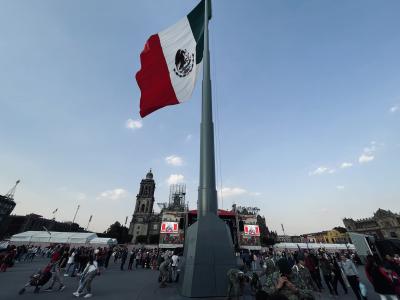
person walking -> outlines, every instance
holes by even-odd
[[[121,261],[120,270],[122,271],[124,270],[124,266],[127,258],[128,252],[126,248],[123,248],[121,252]]]
[[[386,268],[385,265],[380,264],[380,259],[376,256],[367,255],[367,263],[365,269],[367,277],[373,286],[375,291],[379,295],[381,300],[396,300],[400,299],[396,296],[396,283],[399,288],[399,279],[396,273],[391,270]]]
[[[257,270],[258,258],[257,254],[254,252],[251,257],[251,259],[252,271],[256,271]]]
[[[73,271],[75,266],[74,259],[75,253],[75,249],[72,249],[68,258],[64,276],[68,277],[69,276],[70,276],[69,272],[71,268],[71,266]]]
[[[326,256],[326,254],[325,254],[321,257],[320,262],[320,266],[324,280],[328,288],[331,295],[334,295],[334,290],[332,282],[333,282],[332,274],[334,274],[333,271],[333,266]],[[335,295],[337,295],[337,291],[336,290]]]
[[[133,263],[135,258],[135,253],[133,249],[130,252],[129,260],[128,265],[128,270],[132,270]]]
[[[292,272],[291,271],[292,277],[292,281],[295,285],[295,286],[303,291],[302,299],[314,299],[314,292],[318,293],[319,289],[315,282],[312,278],[311,274],[305,266],[305,260],[304,256],[301,252],[297,257],[297,263],[291,268]],[[290,266],[289,262],[288,264],[289,268]]]
[[[170,260],[168,255],[166,255],[164,256],[164,260],[161,264],[159,268],[161,281],[160,284],[160,288],[164,288],[167,286],[166,283],[168,279],[169,275],[170,265]]]
[[[140,249],[136,254],[136,259],[135,257],[136,261],[136,270],[138,267],[141,263],[142,255],[141,250]]]
[[[242,293],[243,288],[245,279],[245,275],[243,272],[238,269],[229,269],[227,273],[228,286],[227,295],[227,299],[238,300],[239,300]]]
[[[338,291],[337,286],[339,281],[341,285],[346,295],[347,293],[348,295],[348,290],[345,283],[342,275],[342,271],[338,263],[338,258],[335,256],[333,259],[333,271],[334,275],[333,280],[333,286],[335,294],[338,295]]]
[[[61,265],[62,261],[60,260],[57,262],[53,263],[51,268],[52,276],[52,280],[50,286],[43,291],[50,292],[52,292],[54,287],[55,283],[58,283],[59,285],[58,289],[59,291],[63,291],[66,287],[63,282],[63,279],[61,273]]]
[[[93,280],[97,274],[98,269],[97,262],[92,258],[94,257],[90,256],[89,261],[81,275],[81,278],[77,291],[73,293],[74,296],[79,297],[86,292],[86,294],[83,298],[89,298],[93,296],[91,286],[91,284]]]
[[[109,263],[109,261],[113,253],[113,249],[110,247],[107,251],[106,257],[105,260],[105,264],[104,266],[107,270]]]
[[[312,278],[316,284],[319,290],[320,292],[322,288],[322,284],[320,279],[319,268],[317,264],[317,262],[314,255],[311,255],[307,252],[304,253],[304,258],[305,266],[309,271],[311,275]]]
[[[361,291],[360,290],[359,283],[358,272],[354,264],[350,259],[343,255],[341,257],[341,261],[339,265],[343,271],[354,293],[358,300],[362,299]]]
[[[177,273],[179,261],[179,257],[175,252],[172,256],[171,261],[172,259],[171,268],[171,272],[172,282],[176,282],[178,279],[178,273]]]

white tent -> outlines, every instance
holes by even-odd
[[[288,250],[307,249],[312,249],[325,248],[325,250],[329,251],[329,250],[333,251],[338,250],[354,250],[355,248],[353,244],[335,244],[309,243],[278,243],[273,246],[276,250],[283,250],[287,249]]]
[[[101,245],[115,245],[117,244],[117,240],[112,238],[100,238],[96,237],[90,241],[90,244]]]
[[[29,231],[21,233],[12,236],[10,240],[11,243],[20,243],[18,244],[27,243],[57,243],[80,244],[85,244],[89,243],[92,239],[97,238],[96,233],[82,233],[72,232],[36,231]]]
[[[33,236],[36,232],[34,231],[28,231],[24,232],[21,233],[17,234],[16,234],[11,237],[10,242],[14,242],[29,243],[31,240]]]

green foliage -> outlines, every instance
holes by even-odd
[[[132,236],[127,232],[129,231],[127,227],[123,226],[117,221],[114,224],[110,225],[110,226],[104,233],[106,237],[114,238],[117,239],[117,240],[119,244],[123,244],[131,242],[131,240]]]

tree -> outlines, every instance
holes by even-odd
[[[270,246],[275,244],[276,243],[276,239],[272,232],[271,233],[266,225],[265,217],[263,217],[259,215],[257,215],[257,225],[259,226],[260,232],[260,241],[262,246]]]
[[[110,225],[110,227],[103,233],[108,237],[117,239],[120,244],[128,243],[130,242],[132,237],[128,232],[128,228],[124,226],[122,226],[117,220],[114,224]]]

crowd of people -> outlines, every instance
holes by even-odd
[[[232,299],[239,299],[245,287],[249,287],[256,299],[284,299],[295,300],[320,298],[323,290],[336,298],[343,294],[353,293],[353,298],[360,300],[367,299],[368,295],[365,282],[360,279],[358,266],[361,262],[357,255],[349,252],[329,253],[321,249],[317,251],[310,250],[286,251],[279,252],[271,250],[266,252],[253,252],[245,251],[237,254],[239,263],[237,268],[230,269],[227,274],[228,287],[227,296]],[[164,288],[169,283],[178,281],[182,253],[177,251],[154,249],[130,249],[124,245],[109,247],[71,247],[64,245],[55,245],[46,247],[21,245],[23,246],[9,246],[6,251],[0,252],[0,270],[4,272],[17,263],[25,262],[30,263],[37,257],[48,258],[49,262],[31,276],[19,293],[24,293],[28,287],[33,287],[33,292],[46,291],[63,291],[66,287],[64,277],[78,277],[77,287],[73,295],[77,297],[83,296],[87,298],[92,297],[92,283],[96,276],[102,274],[109,266],[111,260],[123,272],[127,263],[127,270],[142,269],[158,270],[159,274],[158,280],[160,288]],[[381,260],[378,255],[368,256],[365,266],[366,277],[371,283],[375,291],[383,300],[388,299],[392,300],[399,299],[400,293],[400,259],[398,255],[393,256],[387,255]]]
[[[85,246],[75,247],[71,247],[64,245],[54,245],[46,247],[42,247],[33,245],[23,245],[19,246],[10,246],[4,251],[0,252],[0,267],[3,272],[12,267],[17,263],[25,262],[29,263],[33,261],[35,257],[48,258],[49,262],[45,264],[43,268],[34,273],[19,292],[21,294],[25,293],[28,288],[32,287],[34,293],[38,293],[42,290],[46,292],[58,291],[62,291],[67,287],[64,283],[64,277],[79,277],[77,290],[72,295],[79,297],[89,298],[93,296],[91,284],[94,279],[108,268],[111,260],[118,265],[120,270],[124,272],[126,263],[128,263],[127,269],[131,271],[136,268],[158,270],[160,270],[159,282],[161,287],[165,287],[167,282],[177,281],[178,277],[178,256],[170,251],[164,251],[157,249],[128,249],[128,247],[123,245],[108,247],[89,247]]]
[[[348,294],[350,288],[355,299],[367,299],[368,293],[365,282],[360,279],[359,272],[357,265],[361,263],[360,259],[356,254],[347,252],[337,253],[329,253],[321,249],[317,251],[269,252],[260,254],[246,252],[241,254],[242,268],[229,270],[227,275],[229,282],[228,297],[237,300],[247,282],[254,291],[257,299],[288,299],[292,300],[321,298],[322,289],[329,291],[330,296],[336,298],[341,294]],[[394,256],[387,255],[382,262],[377,255],[368,257],[365,267],[365,272],[375,291],[382,300],[389,299],[399,299],[400,293],[400,283],[398,274],[400,274],[400,259],[398,255]],[[262,285],[259,281],[265,276]],[[257,272],[257,268],[263,269]],[[340,283],[340,291],[338,288]]]

